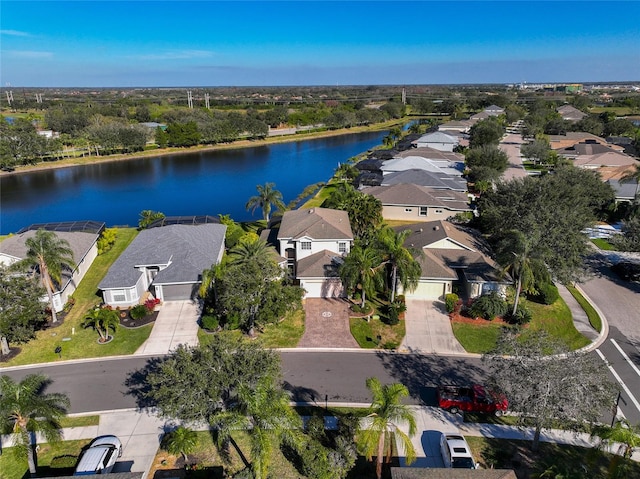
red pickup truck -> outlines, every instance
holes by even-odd
[[[467,387],[445,385],[437,387],[437,398],[439,407],[445,409],[454,414],[462,411],[476,413],[492,413],[496,415],[501,415],[508,409],[508,402],[505,396],[486,389],[480,385],[474,385]]]

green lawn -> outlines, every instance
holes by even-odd
[[[397,325],[391,326],[385,323],[380,319],[371,318],[368,322],[365,318],[350,318],[350,327],[351,333],[361,348],[366,349],[373,349],[377,348],[386,349],[397,349],[400,345],[405,335],[405,324],[403,320],[399,321]]]
[[[591,325],[596,331],[601,332],[602,328],[602,321],[599,315],[593,307],[576,288],[571,285],[566,285],[567,288],[578,302],[585,312],[588,318]]]
[[[595,239],[591,239],[591,242],[599,248],[599,249],[604,250],[616,250],[616,248],[610,243],[603,239],[599,238],[593,238]]]
[[[523,334],[531,334],[538,331],[544,330],[552,337],[562,340],[573,350],[589,345],[589,340],[575,329],[570,310],[562,298],[559,298],[553,305],[545,305],[523,299],[521,303],[532,311],[533,320],[523,328]],[[454,334],[463,347],[469,352],[482,354],[494,349],[503,325],[482,320],[478,320],[474,323],[467,323],[453,322],[452,325]]]
[[[74,416],[70,417],[68,416],[63,418],[60,423],[63,428],[92,426],[99,425],[100,415],[90,415],[88,416]]]
[[[115,332],[113,341],[106,344],[98,344],[98,334],[92,328],[84,329],[81,325],[87,311],[101,302],[97,287],[111,265],[138,234],[137,230],[132,228],[118,229],[118,236],[116,242],[111,250],[97,257],[74,293],[75,304],[59,326],[38,332],[35,339],[25,344],[19,345],[21,352],[9,361],[5,362],[2,366],[11,366],[74,359],[132,354],[149,336],[152,324],[138,329],[130,329],[120,328]],[[62,348],[61,356],[54,352],[57,346]]]
[[[588,448],[550,443],[541,443],[538,451],[533,453],[530,449],[530,442],[521,440],[507,440],[465,436],[474,457],[485,468],[505,469],[504,468],[514,469],[519,479],[527,479],[535,477],[549,469],[554,468],[556,473],[544,477],[555,478],[564,477],[568,478],[579,477],[593,479],[603,479],[614,476],[610,475],[611,460],[621,463],[629,468],[626,473],[615,477],[623,477],[627,478],[640,477],[640,463],[622,459],[594,448]]]
[[[71,441],[65,441],[54,444],[39,443],[39,450],[37,454],[37,469],[39,477],[45,477],[69,475],[73,474],[77,459],[83,447],[89,443],[90,439],[85,440]],[[16,448],[4,448],[0,457],[0,479],[22,479],[29,476],[28,467],[26,459],[18,456]],[[65,466],[65,462],[67,467],[58,467]]]

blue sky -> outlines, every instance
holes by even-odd
[[[544,1],[540,2],[378,1],[215,2],[205,1],[22,1],[2,0],[0,7],[0,79],[2,86],[64,87],[325,85],[501,83],[640,81],[640,1]]]

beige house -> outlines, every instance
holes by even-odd
[[[277,241],[280,255],[286,258],[289,272],[306,292],[304,297],[344,297],[345,293],[337,273],[338,268],[344,256],[348,254],[354,239],[347,212],[339,210],[324,208],[311,208],[284,212],[277,235]]]
[[[391,220],[416,221],[429,221],[449,218],[461,212],[471,212],[468,195],[463,192],[441,189],[436,189],[411,183],[404,183],[385,186],[368,187],[360,190],[364,193],[369,194],[380,200],[383,206],[382,215],[384,219]]]
[[[506,288],[510,283],[509,278],[501,276],[499,266],[489,257],[489,250],[476,231],[457,226],[445,221],[440,220],[424,223],[417,223],[393,228],[397,231],[412,230],[405,242],[406,246],[422,252],[418,259],[422,271],[418,286],[414,291],[408,291],[404,294],[408,297],[433,300],[442,299],[447,294],[452,292],[454,283],[459,286],[459,291],[466,297],[473,298],[492,291],[497,291],[502,294],[506,293]]]
[[[104,223],[92,222],[71,222],[69,223],[55,223],[34,225],[22,230],[18,234],[10,236],[0,243],[0,264],[10,265],[26,258],[27,248],[25,244],[26,240],[35,236],[36,231],[40,228],[54,232],[58,238],[67,241],[71,249],[76,266],[73,271],[63,270],[61,276],[61,285],[54,291],[53,302],[56,312],[60,312],[81,281],[98,254],[97,241],[104,228]],[[67,231],[56,231],[62,226]],[[43,297],[43,302],[48,302],[48,297]],[[80,231],[73,231],[76,227]]]

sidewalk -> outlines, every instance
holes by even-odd
[[[166,354],[175,349],[180,344],[194,346],[198,345],[198,332],[199,304],[194,301],[166,301],[161,306],[153,328],[148,338],[138,349],[134,355],[155,355]]]

